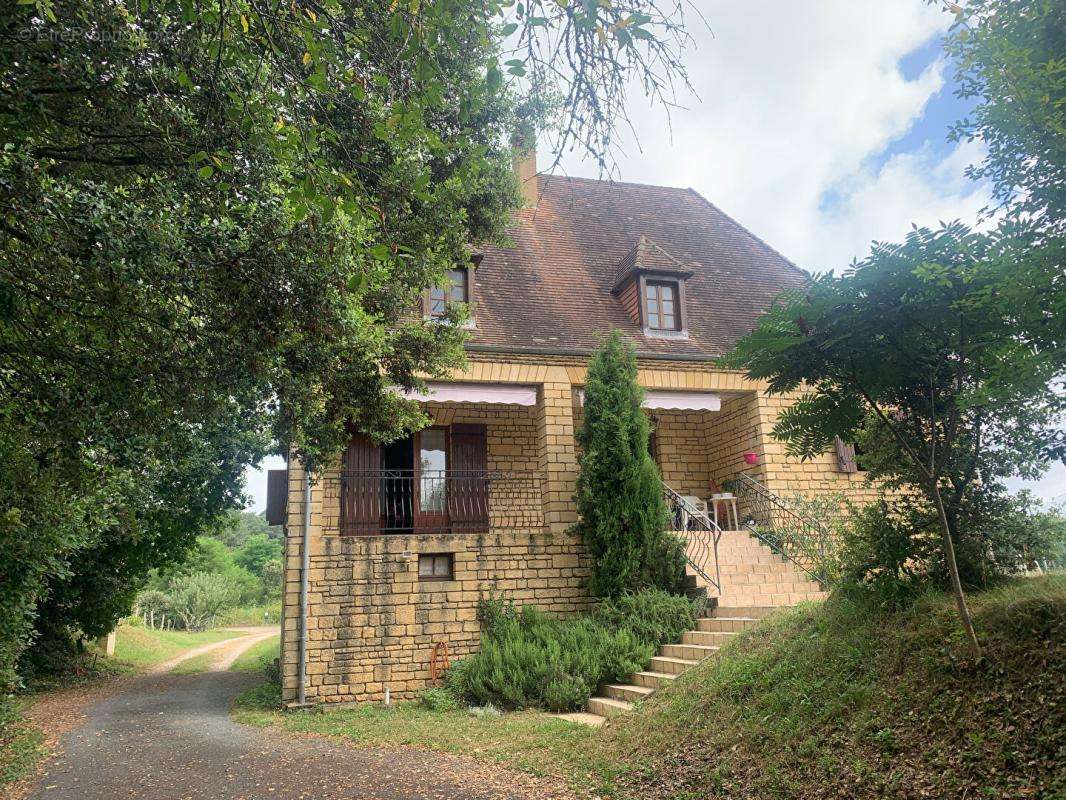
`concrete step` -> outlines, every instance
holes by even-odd
[[[730,631],[706,631],[696,630],[683,633],[682,638],[682,644],[703,645],[707,646],[722,647],[736,636],[736,632]]]
[[[651,670],[647,670],[631,674],[629,677],[631,684],[653,689],[653,690],[674,680],[677,676],[673,673],[658,672]]]
[[[621,713],[632,710],[632,703],[606,697],[591,697],[587,704],[587,712],[608,718]]]
[[[661,656],[693,661],[697,662],[715,654],[719,650],[719,646],[687,643],[671,644],[662,646],[660,652]]]
[[[803,602],[824,600],[826,595],[822,593],[805,592],[799,593],[777,593],[771,592],[767,594],[729,594],[722,599],[732,603],[749,603],[754,604],[771,603],[778,607],[791,607]]]
[[[667,673],[677,675],[682,673],[699,662],[694,660],[663,656],[654,656],[649,663],[650,668],[654,671]]]
[[[736,605],[720,602],[716,608],[714,616],[717,618],[735,618],[762,619],[778,610],[778,606],[766,605],[759,606],[749,605]]]
[[[715,616],[697,620],[697,630],[705,632],[719,632],[734,633],[754,627],[758,624],[759,620],[754,618],[746,617],[729,617]]]
[[[601,689],[601,696],[605,696],[609,698],[629,702],[636,702],[653,693],[654,689],[650,687],[632,684],[605,684]]]

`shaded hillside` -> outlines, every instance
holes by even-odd
[[[639,798],[757,798],[1066,797],[1066,577],[1019,580],[972,598],[976,624],[987,653],[978,665],[963,660],[959,628],[950,597],[930,595],[906,613],[884,616],[843,598],[782,613],[741,639],[720,658],[708,660],[647,701],[638,713],[621,716],[603,731],[602,745],[616,756],[626,754],[620,789]]]

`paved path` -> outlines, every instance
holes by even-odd
[[[353,749],[334,739],[293,735],[235,724],[228,714],[233,697],[261,680],[257,675],[214,671],[187,675],[164,674],[143,676],[118,686],[118,692],[89,706],[84,721],[61,738],[58,753],[46,764],[43,775],[28,796],[34,800],[344,800],[436,800],[455,798],[519,800],[569,796],[555,786],[459,757],[406,748],[383,750]]]

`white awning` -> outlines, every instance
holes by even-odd
[[[643,404],[644,408],[659,409],[688,410],[699,410],[718,411],[721,407],[721,401],[720,396],[714,393],[707,392],[647,390]]]
[[[697,410],[718,411],[721,407],[721,399],[719,395],[710,392],[659,390],[647,390],[642,404],[644,408],[664,410]],[[579,390],[580,403],[584,404],[584,390]]]
[[[405,397],[422,402],[483,403],[534,406],[537,401],[537,392],[535,386],[499,384],[429,382],[426,392],[401,392]]]

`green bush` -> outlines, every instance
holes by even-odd
[[[624,595],[603,602],[594,613],[594,619],[609,629],[627,628],[642,642],[658,647],[664,644],[678,642],[684,632],[695,628],[696,620],[706,607],[706,598],[695,600],[653,589]]]
[[[902,608],[929,589],[950,589],[937,518],[931,510],[910,500],[880,501],[855,514],[851,525],[842,529],[841,582],[845,592],[866,594],[886,610]],[[985,588],[1046,559],[1064,539],[1065,523],[1055,512],[1043,512],[1025,492],[1009,498],[995,486],[973,491],[952,523],[959,576],[966,590]]]
[[[239,594],[223,575],[215,573],[199,572],[189,575],[179,576],[172,580],[169,593],[171,610],[182,620],[184,629],[192,631],[201,631],[211,627],[217,617],[226,610],[236,605]]]
[[[589,616],[559,620],[530,605],[516,612],[510,604],[492,601],[484,604],[481,617],[486,628],[477,654],[456,664],[449,670],[447,686],[474,704],[496,706],[509,709],[542,708],[555,711],[580,709],[600,683],[618,680],[644,667],[656,649],[627,628],[610,628]]]
[[[423,691],[420,698],[423,706],[432,711],[443,712],[460,710],[466,707],[461,696],[458,696],[445,686],[442,687],[430,687]]]

